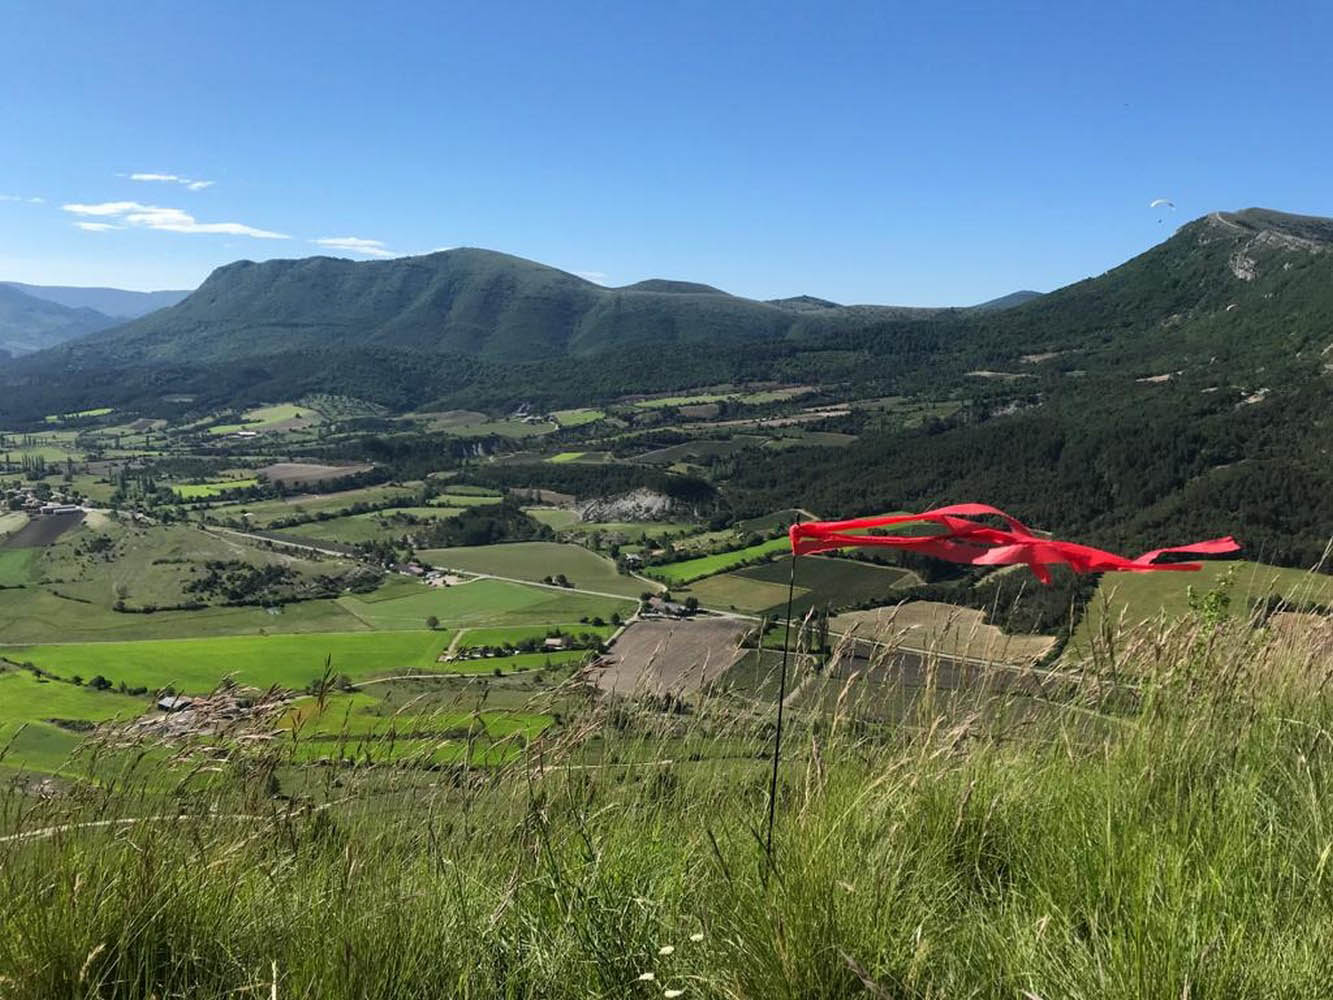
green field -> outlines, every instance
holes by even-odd
[[[50,414],[45,416],[45,421],[49,423],[58,423],[66,420],[104,416],[114,412],[111,407],[102,407],[61,414]]]
[[[192,635],[358,630],[364,626],[330,599],[291,603],[273,613],[259,607],[209,607],[202,610],[134,613],[135,608],[172,606],[196,598],[184,589],[208,561],[237,561],[259,566],[281,564],[305,579],[348,571],[354,565],[345,560],[317,555],[294,556],[288,551],[268,550],[228,534],[206,532],[188,525],[131,525],[92,516],[44,548],[4,551],[0,556],[0,576],[11,589],[0,590],[0,641],[14,643],[184,637]],[[122,599],[129,610],[117,612],[113,607]]]
[[[552,542],[522,542],[496,545],[423,550],[419,556],[433,565],[473,573],[493,575],[537,582],[563,573],[575,588],[636,597],[647,588],[642,581],[617,573],[613,562],[577,545]]]
[[[636,457],[635,461],[659,465],[668,465],[679,462],[696,462],[707,458],[731,455],[749,448],[762,445],[767,441],[763,437],[752,435],[736,435],[731,438],[722,440],[702,439],[686,442],[647,452]]]
[[[694,595],[705,608],[720,610],[731,610],[753,614],[757,614],[778,608],[785,612],[788,589],[786,583],[771,583],[744,577],[736,573],[721,573],[691,582],[684,589],[678,588],[672,594],[679,599]],[[805,587],[797,587],[794,594],[796,600],[805,602],[810,593]]]
[[[766,448],[780,450],[802,447],[843,447],[854,443],[857,439],[856,435],[833,432],[811,431],[789,431],[784,429],[781,436],[770,439],[765,444]]]
[[[21,548],[19,549],[0,549],[0,587],[20,587],[31,581],[34,569],[41,551],[36,548]]]
[[[704,393],[689,395],[677,395],[636,401],[633,405],[646,409],[653,409],[720,402],[734,400],[746,405],[761,405],[789,400],[814,391],[811,387],[798,386],[771,390],[763,390],[747,393],[737,391],[721,393]]]
[[[536,422],[527,422],[520,419],[487,420],[474,423],[457,424],[448,426],[445,432],[453,436],[464,437],[482,437],[492,435],[516,439],[542,436],[553,432],[559,428],[555,423],[542,421]]]
[[[793,603],[793,614],[802,615],[811,608],[830,606],[835,610],[868,602],[879,604],[893,603],[897,589],[921,583],[919,577],[907,571],[854,560],[807,555],[797,560],[796,583],[807,592]],[[790,559],[762,565],[744,568],[727,575],[782,588],[789,582]],[[785,613],[785,593],[781,600],[756,610],[769,613]]]
[[[128,720],[140,715],[150,704],[149,697],[134,697],[109,691],[99,691],[64,681],[41,679],[27,670],[0,669],[0,775],[6,770],[28,770],[53,774],[62,772],[72,752],[83,742],[86,735],[82,727],[115,719]]]
[[[577,512],[567,508],[552,508],[530,507],[524,509],[525,513],[556,531],[561,531],[574,528],[581,523]]]
[[[577,461],[582,458],[587,453],[579,451],[571,451],[554,454],[545,460],[557,464]]]
[[[643,573],[675,586],[687,583],[742,566],[748,562],[765,558],[778,553],[791,551],[787,537],[781,537],[746,547],[665,565],[646,567]]]
[[[645,521],[643,522],[579,522],[571,526],[571,530],[583,535],[601,533],[606,538],[616,537],[628,542],[642,542],[646,537],[659,538],[684,538],[699,530],[699,525],[688,522],[667,522]]]
[[[788,508],[758,517],[742,521],[736,523],[735,528],[740,531],[747,532],[765,532],[779,528],[784,530],[793,523],[799,520],[813,520],[809,515],[794,508]]]
[[[292,403],[283,403],[252,409],[244,412],[237,423],[213,426],[208,429],[210,434],[217,435],[228,434],[244,430],[261,432],[271,430],[284,423],[298,419],[310,422],[318,422],[322,420],[321,414],[312,408]]]
[[[584,617],[609,619],[612,613],[629,614],[634,605],[622,599],[599,597],[499,580],[484,579],[445,588],[432,588],[411,584],[411,593],[388,600],[368,600],[360,595],[348,595],[338,599],[337,604],[370,629],[403,629],[420,628],[428,616],[436,616],[443,625],[451,627],[539,625],[553,622],[572,622]]]
[[[397,537],[410,533],[419,527],[397,517],[404,514],[426,520],[439,520],[457,516],[463,508],[455,507],[407,507],[352,515],[311,522],[282,529],[282,535],[352,544]]]
[[[634,406],[645,409],[654,409],[725,401],[734,397],[735,393],[711,393],[713,394],[681,395],[635,401]]]
[[[550,716],[538,713],[433,711],[425,712],[393,707],[379,698],[360,693],[334,695],[327,699],[323,710],[312,700],[301,703],[282,720],[281,728],[299,728],[301,736],[371,736],[387,738],[394,734],[439,734],[474,731],[494,739],[502,739],[521,732],[531,738],[539,734],[552,723]]]
[[[72,446],[51,442],[44,437],[36,443],[24,446],[17,445],[0,448],[0,460],[7,454],[11,461],[17,463],[22,456],[32,459],[40,458],[49,463],[63,463],[66,459],[79,457],[80,453]]]
[[[249,635],[304,633],[361,629],[366,625],[331,599],[287,604],[277,615],[259,607],[212,607],[197,611],[163,611],[152,614],[121,614],[100,606],[62,598],[43,588],[30,587],[22,590],[0,590],[0,635],[7,644],[179,638],[185,636]],[[0,656],[7,647],[0,645]]]
[[[551,669],[576,664],[584,660],[589,654],[588,650],[573,649],[560,651],[521,653],[507,656],[489,657],[474,659],[462,659],[438,665],[440,669],[453,673],[499,676],[516,672]]]
[[[183,499],[198,499],[216,496],[230,490],[241,489],[257,486],[260,482],[255,478],[216,481],[201,483],[191,483],[174,485],[170,488]]]
[[[51,680],[40,678],[30,671],[21,669],[0,670],[0,727],[34,721],[66,720],[100,722],[116,718],[126,719],[135,717],[147,707],[147,697],[133,697],[109,691],[99,691],[62,680]],[[81,672],[85,681],[99,673],[105,673],[105,669],[95,669],[89,672]]]
[[[71,754],[83,743],[83,735],[48,723],[38,722],[0,724],[0,746],[4,752],[0,759],[0,775],[26,773],[55,774],[68,774],[68,765]]]
[[[746,394],[739,397],[740,402],[747,405],[762,405],[777,402],[783,402],[809,394],[815,390],[809,386],[798,386],[761,391]]]
[[[461,492],[447,491],[443,494],[435,497],[428,501],[430,506],[456,508],[493,505],[502,501],[503,497],[493,494],[467,493]]]
[[[452,639],[448,630],[429,631],[420,627],[413,631],[217,637],[133,642],[89,643],[0,647],[0,654],[13,662],[30,662],[65,679],[80,674],[85,680],[100,673],[113,682],[157,690],[170,686],[187,693],[211,692],[224,677],[233,677],[238,683],[263,688],[273,685],[297,690],[321,674],[326,656],[332,658],[333,672],[357,679],[402,669],[439,669],[437,659]],[[51,710],[30,704],[24,718],[40,717]]]
[[[565,624],[555,624],[533,627],[470,628],[463,631],[458,643],[458,648],[465,649],[483,646],[501,646],[505,644],[515,644],[529,638],[540,640],[544,639],[550,631],[557,630],[566,635],[579,635],[590,634],[605,639],[616,631],[614,625],[596,626],[583,623],[574,622]]]
[[[604,419],[606,414],[600,410],[589,408],[578,408],[566,410],[556,411],[551,415],[562,428],[583,426]]]
[[[411,502],[419,496],[418,491],[406,486],[379,485],[323,494],[307,494],[289,498],[225,504],[212,507],[209,515],[219,518],[240,518],[253,527],[268,527],[274,522],[298,516],[345,512],[356,503],[379,504],[391,502]]]

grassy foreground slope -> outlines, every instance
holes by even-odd
[[[684,718],[616,708],[597,737],[604,767],[587,771],[581,748],[542,738],[489,781],[386,782],[371,769],[344,769],[334,789],[324,769],[274,795],[274,767],[302,751],[286,742],[196,777],[194,809],[182,810],[179,783],[159,802],[108,783],[69,800],[0,799],[0,980],[13,996],[318,996],[323,998],[664,996],[701,997],[1200,997],[1325,995],[1333,952],[1330,764],[1319,735],[1333,727],[1309,646],[1231,624],[1193,621],[1149,642],[1126,642],[1140,683],[1133,698],[1106,699],[1105,677],[1075,690],[1071,703],[1006,725],[1004,713],[946,715],[928,698],[904,727],[819,726],[795,710],[778,800],[775,867],[766,867],[760,842],[768,785],[765,724],[706,701]],[[677,753],[691,739],[698,757]]]

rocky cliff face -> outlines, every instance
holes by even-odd
[[[595,499],[581,504],[578,509],[581,520],[585,522],[624,522],[664,520],[677,511],[677,502],[664,494],[645,488],[640,488],[617,497]]]

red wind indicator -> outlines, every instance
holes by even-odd
[[[1239,551],[1240,545],[1231,537],[1153,550],[1131,559],[1082,544],[1042,538],[1009,514],[985,504],[968,503],[945,506],[921,513],[831,521],[814,521],[790,525],[789,536],[794,556],[849,547],[881,546],[909,551],[954,562],[978,565],[1003,565],[1026,564],[1042,583],[1052,582],[1048,566],[1062,564],[1079,573],[1105,572],[1196,571],[1202,568],[1200,563],[1156,563],[1157,558],[1167,553],[1218,554]],[[932,523],[946,529],[941,533],[922,536],[855,534],[862,530],[916,522]],[[971,519],[990,514],[1006,522],[1007,529],[997,528]]]

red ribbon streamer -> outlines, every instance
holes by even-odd
[[[799,555],[850,547],[881,546],[895,548],[956,562],[977,565],[1027,564],[1041,583],[1051,583],[1048,565],[1065,564],[1078,573],[1106,572],[1197,571],[1203,567],[1198,563],[1156,563],[1157,558],[1167,553],[1218,554],[1238,551],[1240,546],[1231,536],[1197,543],[1153,550],[1133,560],[1082,544],[1039,537],[1021,522],[997,508],[982,504],[968,503],[941,507],[921,513],[836,521],[817,521],[793,524],[788,531],[793,553]],[[943,526],[945,532],[923,536],[852,534],[859,530],[920,522]],[[1005,530],[970,519],[986,515],[998,517],[1009,526]]]

